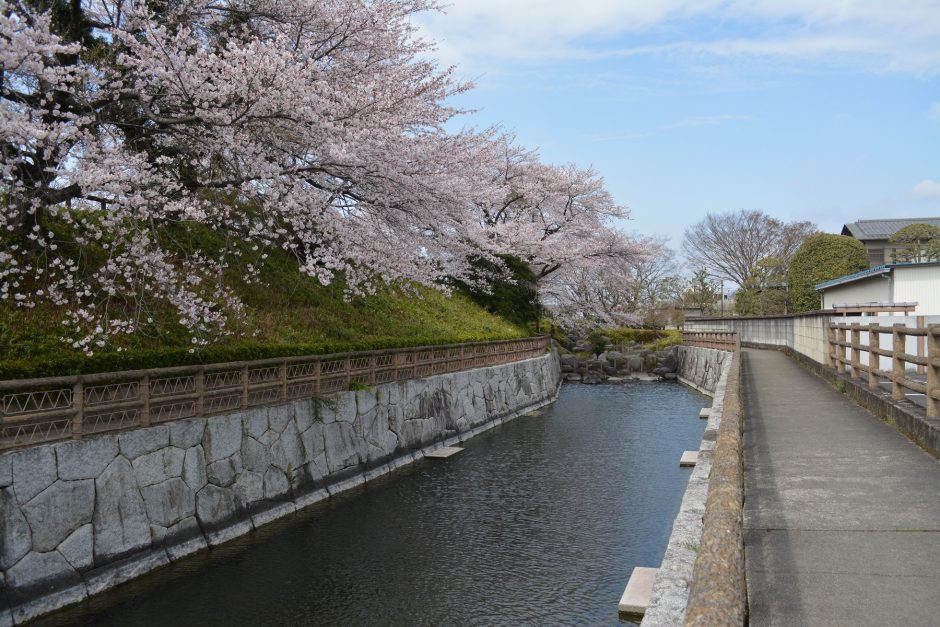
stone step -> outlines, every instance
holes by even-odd
[[[654,582],[659,568],[635,567],[618,605],[619,612],[623,614],[644,615],[650,603]]]
[[[697,451],[684,451],[680,459],[679,463],[680,467],[694,467],[697,463],[699,452]]]
[[[700,411],[699,416],[700,418],[705,419],[709,418],[711,414],[711,409],[709,408],[702,408]]]
[[[462,447],[451,446],[447,446],[435,450],[425,454],[425,458],[436,459],[443,459],[448,458],[464,450]]]

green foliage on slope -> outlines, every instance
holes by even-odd
[[[193,347],[188,331],[175,319],[170,308],[149,302],[148,314],[155,320],[133,335],[117,337],[108,348],[89,357],[61,340],[63,311],[50,307],[23,310],[0,303],[0,379],[47,376],[254,359],[282,356],[514,338],[530,334],[525,328],[487,311],[463,294],[446,295],[440,291],[417,285],[394,286],[378,283],[373,294],[350,297],[341,278],[326,286],[299,271],[296,259],[281,251],[268,250],[259,282],[245,283],[245,267],[229,267],[222,281],[245,303],[243,315],[229,325],[233,333],[204,347]],[[219,235],[207,230],[177,229],[171,235],[182,252],[200,251],[207,254],[226,243]],[[258,262],[258,252],[244,258],[244,263]]]

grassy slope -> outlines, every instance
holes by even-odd
[[[247,317],[234,336],[191,354],[189,338],[168,309],[157,313],[159,324],[147,332],[119,340],[125,352],[97,354],[88,359],[59,340],[59,313],[50,308],[19,310],[0,305],[0,379],[176,365],[362,349],[523,337],[529,332],[489,313],[462,295],[449,296],[424,286],[406,290],[385,286],[372,296],[345,299],[342,281],[326,286],[299,272],[295,261],[283,252],[269,251],[259,284],[248,285],[238,279],[245,274],[243,267],[231,267],[225,279],[246,305]],[[182,244],[208,250],[221,243],[210,233],[185,233],[191,240]]]

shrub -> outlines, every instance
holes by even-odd
[[[809,238],[796,252],[790,264],[788,278],[791,309],[796,312],[817,310],[821,307],[819,295],[815,290],[815,284],[863,270],[868,267],[868,258],[863,244],[852,237],[832,234],[818,234]]]

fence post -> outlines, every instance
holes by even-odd
[[[926,355],[925,346],[925,342],[928,338],[921,336],[916,336],[916,353],[918,357],[922,357]],[[916,327],[921,328],[926,328],[925,321],[925,316],[916,316]],[[924,374],[928,368],[919,364],[915,367],[918,374]]]
[[[314,396],[319,396],[321,388],[321,362],[318,358],[314,363],[314,369],[313,373],[314,379]]]
[[[240,405],[241,409],[248,409],[249,391],[249,370],[247,365],[241,367],[241,400]]]
[[[940,394],[940,324],[932,324],[927,327],[927,355],[928,359],[926,391],[926,416],[930,418],[940,418],[940,400],[934,397]]]
[[[369,381],[369,385],[374,386],[376,383],[376,376],[377,358],[375,354],[371,354],[370,357],[369,368],[370,366]]]
[[[904,363],[901,357],[904,351],[905,336],[899,331],[906,326],[902,324],[894,324],[892,335],[893,339],[892,352],[892,360],[893,364],[892,371],[892,400],[903,400],[905,397],[900,381],[904,376],[905,372],[904,367]]]
[[[845,345],[846,339],[846,331],[843,327],[836,330],[837,341],[836,348],[836,371],[841,374],[845,374],[845,365],[846,349]]]
[[[827,350],[826,352],[827,364],[830,368],[835,368],[835,332],[832,323],[828,323],[827,326],[826,336]]]
[[[852,351],[851,366],[852,370],[851,375],[851,379],[859,379],[860,375],[860,364],[861,366],[860,353],[861,333],[859,327],[859,323],[852,323],[851,335]]]
[[[288,399],[288,366],[286,360],[279,365],[280,393],[280,400],[285,401]]]
[[[150,379],[149,375],[144,375],[139,383],[139,394],[141,405],[139,420],[139,424],[142,428],[150,425]]]
[[[876,389],[879,385],[877,376],[874,371],[880,368],[880,355],[875,351],[880,349],[880,335],[876,330],[878,323],[869,323],[869,362],[868,385],[869,389]]]
[[[345,389],[349,390],[351,383],[351,358],[348,356],[344,358],[344,373]]]
[[[76,439],[81,439],[83,434],[84,408],[84,384],[82,378],[78,378],[73,386],[72,395],[72,401],[74,412],[72,423],[72,437]]]
[[[194,376],[196,397],[195,404],[195,416],[201,416],[204,414],[205,400],[205,367],[200,367]]]

